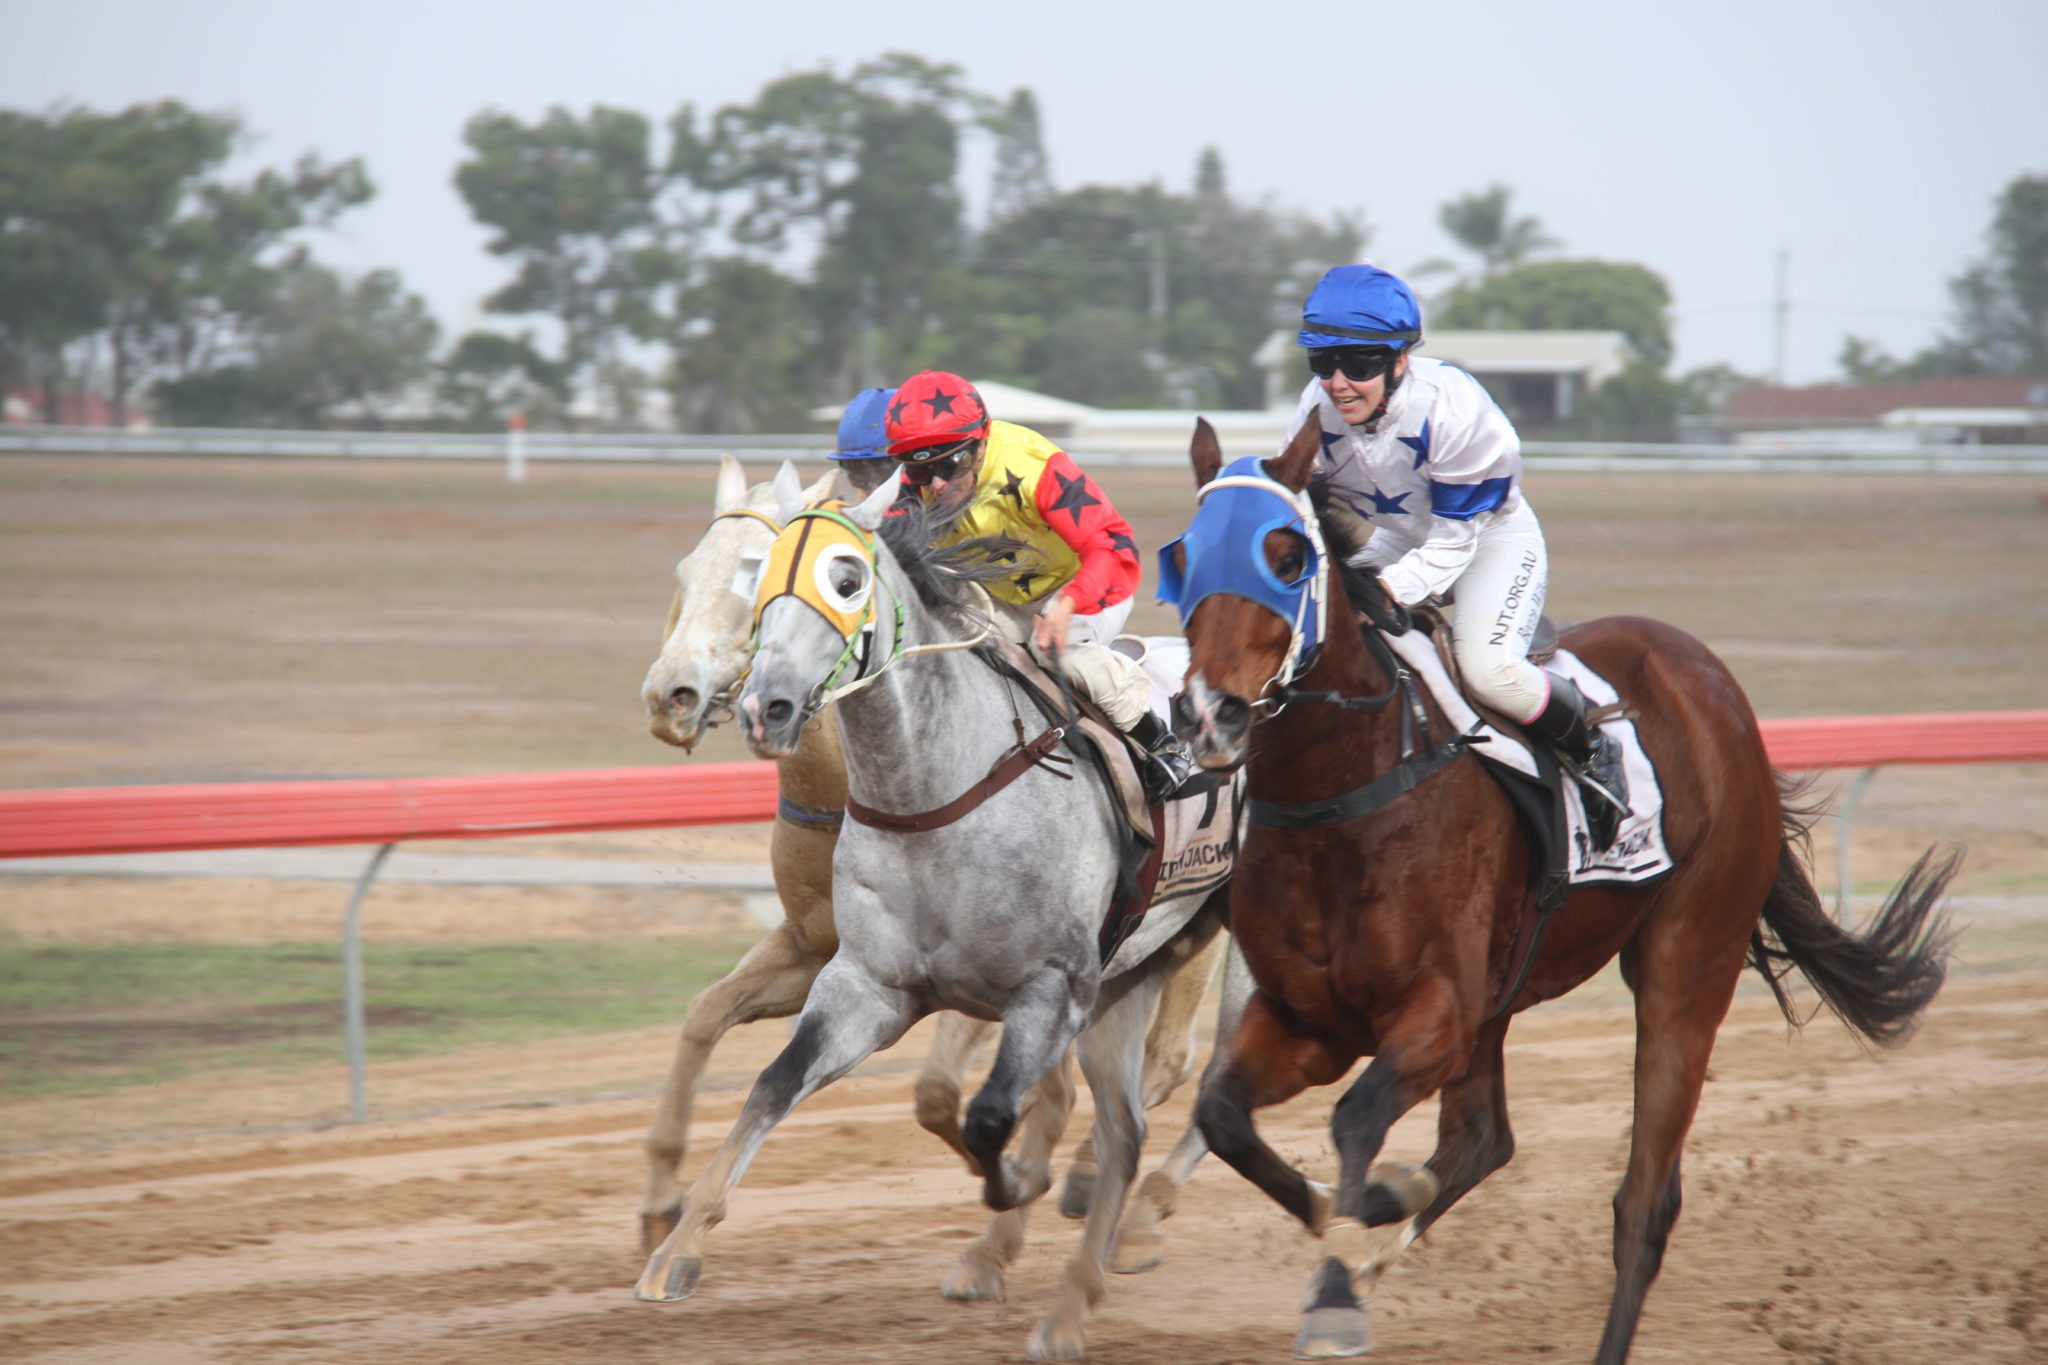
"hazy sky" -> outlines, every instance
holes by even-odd
[[[0,0],[0,105],[41,110],[63,100],[105,110],[164,97],[240,114],[262,141],[240,166],[285,165],[304,150],[365,158],[380,194],[315,246],[320,258],[348,270],[393,266],[458,330],[482,324],[478,300],[507,277],[450,183],[466,119],[489,105],[532,119],[552,104],[625,106],[661,121],[686,101],[704,110],[751,99],[769,79],[900,49],[959,64],[977,89],[1037,92],[1057,185],[1160,181],[1184,189],[1201,147],[1218,146],[1237,192],[1312,211],[1362,210],[1375,229],[1368,256],[1395,271],[1453,251],[1435,221],[1442,201],[1499,180],[1575,254],[1650,265],[1673,287],[1680,369],[1722,360],[1754,373],[1772,366],[1775,259],[1789,252],[1789,378],[1827,380],[1845,332],[1868,336],[1903,355],[1929,342],[1948,316],[1947,279],[1980,254],[1994,196],[2018,173],[2048,173],[2048,0],[1737,0],[1684,7],[1588,0],[1263,6],[1206,1],[1026,0],[1011,5],[747,0],[713,4],[624,0],[375,0],[302,5],[250,0]]]

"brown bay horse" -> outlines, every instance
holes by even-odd
[[[1927,853],[1860,934],[1843,929],[1824,909],[1802,860],[1812,813],[1788,806],[1744,693],[1724,665],[1697,639],[1660,622],[1618,616],[1570,628],[1559,641],[1616,687],[1659,774],[1673,870],[1648,884],[1575,887],[1540,935],[1528,933],[1532,852],[1506,793],[1469,751],[1428,772],[1405,762],[1403,704],[1368,704],[1397,691],[1395,657],[1367,630],[1386,605],[1372,576],[1344,567],[1347,529],[1332,518],[1328,553],[1319,554],[1300,521],[1259,530],[1244,548],[1284,584],[1322,580],[1328,603],[1327,637],[1303,674],[1284,680],[1295,624],[1248,597],[1212,590],[1188,615],[1190,711],[1182,725],[1205,767],[1245,766],[1254,815],[1240,855],[1230,919],[1257,987],[1228,1055],[1201,1092],[1197,1120],[1217,1153],[1322,1238],[1295,1352],[1304,1357],[1358,1354],[1370,1347],[1365,1294],[1396,1253],[1514,1154],[1503,1081],[1503,1040],[1515,1013],[1568,992],[1618,956],[1637,1011],[1633,1130],[1625,1174],[1614,1200],[1616,1285],[1596,1361],[1623,1362],[1681,1205],[1680,1158],[1718,1029],[1745,965],[1759,969],[1796,1025],[1781,979],[1796,968],[1843,1021],[1875,1044],[1902,1042],[1944,981],[1949,933],[1936,905],[1960,858]],[[1312,1183],[1260,1139],[1252,1112],[1342,1078],[1360,1057],[1372,1058],[1331,1116],[1339,1169],[1334,1192]],[[1437,1147],[1424,1169],[1373,1164],[1391,1124],[1430,1095],[1441,1095]],[[1317,430],[1312,421],[1281,457],[1232,467],[1275,480],[1305,518]],[[1213,431],[1203,422],[1192,450],[1199,485],[1222,466]],[[1343,797],[1376,778],[1383,788],[1328,817],[1303,819],[1299,807]],[[1431,734],[1453,732],[1427,701]]]

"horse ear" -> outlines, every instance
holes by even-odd
[[[731,453],[722,453],[714,498],[714,514],[722,514],[744,505],[747,497],[747,485],[741,465]]]
[[[805,492],[793,463],[784,461],[773,480],[773,490],[776,496],[780,521],[786,523],[805,507]]]
[[[1270,476],[1297,493],[1306,487],[1317,455],[1321,449],[1322,428],[1316,414],[1311,412],[1280,456],[1264,461],[1264,468]]]
[[[1190,456],[1198,489],[1207,485],[1217,474],[1223,463],[1219,440],[1216,431],[1206,418],[1198,416],[1190,447]]]
[[[849,509],[847,515],[854,524],[871,533],[877,529],[902,492],[902,480],[900,469],[885,480],[858,505]]]
[[[801,495],[807,506],[816,505],[834,495],[836,489],[841,487],[838,470],[834,468],[827,471],[825,475],[804,490]]]

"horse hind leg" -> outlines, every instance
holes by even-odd
[[[693,1296],[701,1274],[706,1236],[724,1219],[730,1194],[771,1130],[798,1102],[899,1038],[919,1014],[908,995],[877,983],[842,954],[821,970],[790,1042],[757,1080],[739,1116],[702,1175],[690,1189],[680,1222],[653,1252],[635,1288],[636,1298],[669,1303]]]
[[[1144,1273],[1163,1261],[1165,1239],[1160,1225],[1175,1212],[1178,1195],[1210,1148],[1198,1122],[1191,1122],[1163,1162],[1138,1184],[1121,1222],[1112,1268],[1122,1274]],[[1201,1082],[1205,1086],[1227,1065],[1229,1042],[1235,1034],[1252,990],[1249,970],[1232,940],[1225,958],[1214,1045]]]
[[[941,1290],[946,1298],[958,1301],[999,1301],[1005,1297],[1007,1267],[1022,1250],[1029,1204],[993,1214],[986,1232],[967,1247]],[[1035,1087],[1021,1119],[1015,1158],[1020,1168],[1044,1173],[1030,1178],[1049,1180],[1049,1162],[1073,1108],[1074,1092],[1071,1048]]]
[[[932,1043],[914,1086],[914,1110],[918,1123],[961,1157],[971,1175],[983,1174],[975,1157],[968,1151],[961,1133],[960,1120],[962,1080],[976,1053],[997,1025],[950,1011],[939,1019]]]
[[[1719,1024],[1727,1009],[1742,962],[1743,940],[1738,937],[1710,952],[1673,934],[1641,936],[1624,951],[1623,972],[1637,996],[1637,1044],[1634,1075],[1634,1116],[1628,1164],[1614,1200],[1615,1290],[1595,1360],[1598,1365],[1621,1365],[1626,1360],[1648,1290],[1658,1275],[1669,1236],[1683,1205],[1679,1158],[1694,1116]]]
[[[650,1253],[673,1231],[680,1218],[684,1191],[678,1176],[685,1157],[697,1090],[713,1049],[732,1026],[760,1019],[786,1017],[800,1010],[825,958],[808,946],[792,921],[785,920],[752,948],[726,977],[699,992],[685,1013],[672,1063],[645,1145],[647,1160],[640,1214],[643,1253]]]

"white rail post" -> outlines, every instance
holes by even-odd
[[[350,1112],[353,1121],[360,1122],[367,1120],[366,1079],[366,1037],[363,975],[360,930],[360,909],[365,896],[395,844],[383,843],[378,846],[356,884],[345,914],[343,955],[346,1041],[349,1070]]]
[[[1879,771],[1879,767],[1873,766],[1862,770],[1852,784],[1839,810],[1836,855],[1838,878],[1838,899],[1837,916],[1846,926],[1850,921],[1852,885],[1850,843],[1855,809],[1867,788]]]
[[[526,419],[523,413],[514,413],[507,420],[507,441],[506,448],[508,481],[515,483],[525,482],[526,473]]]

